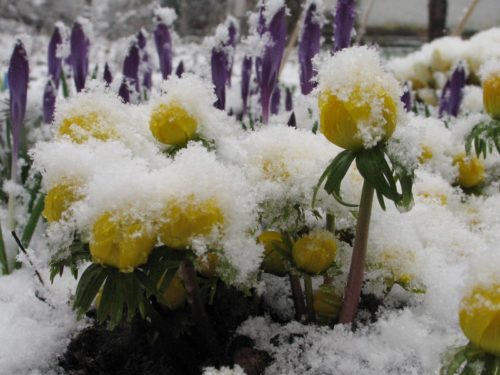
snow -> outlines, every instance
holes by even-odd
[[[175,9],[167,7],[159,7],[154,9],[155,20],[158,22],[165,24],[166,26],[170,26],[174,23],[177,18],[177,13],[176,15]]]

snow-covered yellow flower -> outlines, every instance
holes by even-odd
[[[483,81],[483,104],[486,111],[489,115],[495,119],[500,120],[500,75],[492,75]]]
[[[463,298],[461,302],[459,315],[460,327],[467,338],[476,346],[493,355],[500,356],[500,285],[499,283],[488,286],[476,286]]]
[[[153,109],[149,124],[151,132],[156,139],[163,144],[179,146],[187,143],[192,138],[196,131],[198,126],[197,119],[190,114],[184,107],[175,101],[172,101],[168,103],[162,103],[158,105]]]
[[[166,306],[171,310],[175,310],[183,306],[187,299],[187,294],[183,282],[178,273],[173,277],[170,283],[161,296],[160,300],[159,298],[160,303]]]
[[[286,251],[286,248],[283,242],[282,237],[280,233],[276,231],[266,231],[260,234],[258,239],[260,243],[264,246],[264,258],[262,264],[262,268],[265,272],[273,274],[278,276],[282,276],[286,274],[287,270],[287,263],[283,256],[277,248],[281,249],[282,251]]]
[[[90,139],[95,139],[105,141],[116,137],[115,132],[108,124],[108,122],[103,119],[103,115],[97,112],[90,112],[88,113],[64,117],[60,123],[57,133],[59,137],[69,137],[74,143],[82,143],[87,141]]]
[[[324,317],[329,319],[333,319],[339,314],[342,304],[342,296],[336,291],[335,287],[325,284],[319,287],[314,293],[313,298],[313,306],[315,311],[320,317]]]
[[[432,149],[428,146],[426,145],[422,145],[421,148],[421,153],[418,159],[421,164],[423,164],[432,159],[433,155]]]
[[[335,259],[337,251],[337,246],[335,238],[333,234],[325,230],[316,230],[302,237],[295,242],[293,246],[292,255],[295,265],[300,269],[311,274],[320,274],[329,268],[333,263]]]
[[[99,263],[117,268],[122,272],[130,272],[138,266],[146,262],[156,243],[156,235],[147,229],[146,224],[139,220],[131,218],[126,214],[118,213],[105,212],[96,221],[93,225],[89,247],[94,262]]]
[[[180,249],[188,248],[191,244],[193,238],[199,236],[208,236],[215,229],[220,229],[224,222],[224,217],[216,199],[212,198],[206,200],[200,201],[195,200],[194,196],[190,195],[186,200],[180,201],[175,199],[168,202],[164,211],[164,217],[159,229],[159,235],[162,242],[166,245],[173,248]]]
[[[67,181],[56,185],[49,190],[45,198],[45,206],[42,215],[50,222],[55,222],[60,220],[71,205],[73,203],[81,199],[82,195],[78,191],[79,185],[74,182]]]
[[[480,184],[484,181],[485,177],[485,166],[482,160],[475,156],[466,157],[463,153],[456,156],[453,161],[453,165],[457,165],[458,169],[458,176],[457,181],[459,185],[465,188],[471,188],[476,186]]]

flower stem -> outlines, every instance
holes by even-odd
[[[352,323],[356,315],[360,298],[364,272],[370,220],[374,193],[374,188],[368,184],[366,179],[363,184],[355,235],[352,257],[346,288],[344,296],[344,300],[339,321],[341,323]]]
[[[196,272],[192,261],[187,259],[182,262],[181,271],[182,276],[186,290],[188,303],[190,306],[192,314],[202,339],[208,346],[209,350],[216,351],[218,347],[217,344],[217,339],[209,321],[202,301],[200,296],[198,282],[196,278]]]
[[[7,260],[5,244],[3,238],[1,223],[0,224],[0,258],[1,274],[5,275],[9,273],[8,260]]]
[[[330,232],[334,235],[335,235],[335,218],[334,214],[326,214],[326,230]],[[330,285],[333,283],[333,279],[331,276],[325,275],[323,276],[324,284]]]
[[[309,322],[315,322],[316,320],[315,312],[313,304],[313,293],[312,280],[311,276],[305,274],[304,279],[305,292],[306,296],[307,308],[308,318]]]
[[[292,293],[295,309],[295,319],[298,321],[305,321],[306,310],[303,293],[299,277],[296,275],[289,274]]]

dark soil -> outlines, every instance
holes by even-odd
[[[109,375],[113,374],[128,375],[196,375],[201,374],[204,367],[211,366],[215,367],[240,365],[248,375],[261,375],[271,360],[268,353],[255,349],[253,341],[247,337],[235,335],[236,328],[250,316],[259,312],[259,303],[253,298],[221,284],[217,289],[213,303],[207,305],[207,314],[215,332],[215,342],[207,343],[202,340],[189,316],[189,309],[174,312],[166,311],[152,301],[153,312],[151,321],[145,322],[138,318],[129,323],[122,324],[110,331],[105,325],[95,323],[81,332],[72,340],[63,356],[59,360],[60,367],[69,375]]]

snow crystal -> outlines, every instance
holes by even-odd
[[[170,26],[174,23],[177,18],[177,13],[176,15],[175,9],[167,7],[158,7],[154,9],[155,22],[159,22],[165,24],[166,26]]]
[[[481,66],[480,73],[481,79],[484,81],[490,77],[495,76],[500,76],[500,59],[491,59]]]
[[[244,375],[246,374],[240,366],[236,365],[232,368],[226,367],[222,367],[218,369],[211,367],[205,368],[203,372],[203,375]]]

